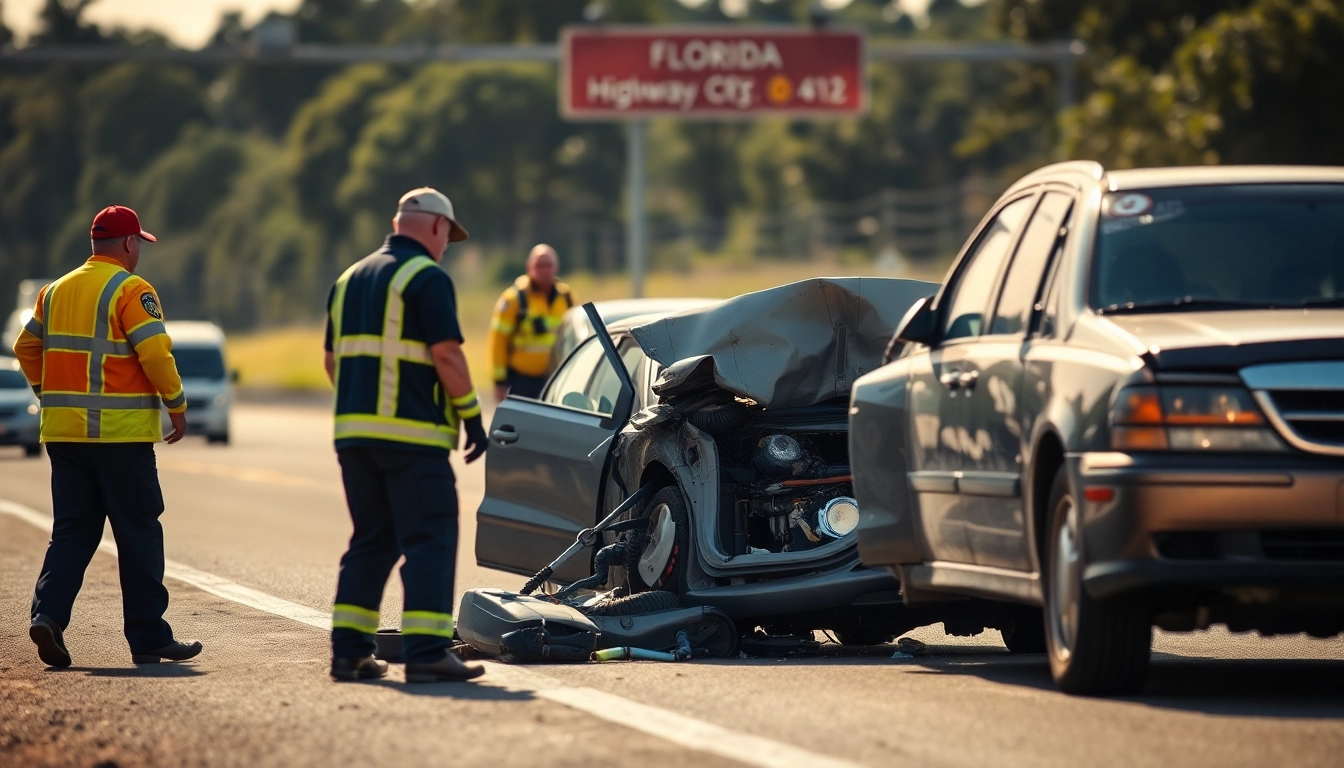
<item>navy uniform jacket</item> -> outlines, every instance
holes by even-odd
[[[359,262],[347,286],[341,321],[342,336],[361,334],[382,335],[389,286],[396,270],[410,258],[431,255],[418,241],[396,234],[387,237],[383,247]],[[414,277],[403,292],[405,307],[401,338],[430,345],[445,341],[463,341],[456,311],[455,292],[451,279],[440,269],[425,269]],[[443,390],[434,367],[401,361],[395,416],[440,424],[449,423],[445,413],[449,398]],[[336,415],[376,412],[380,386],[381,361],[374,356],[342,359],[336,395]],[[436,447],[364,437],[336,439],[336,448],[373,447],[447,455],[447,451]],[[329,293],[325,348],[330,353],[333,349],[333,329],[330,314],[335,289]]]

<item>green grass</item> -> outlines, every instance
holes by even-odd
[[[330,389],[322,364],[322,327],[314,325],[289,327],[231,336],[229,342],[230,365],[241,371],[241,387],[252,388],[306,391]],[[704,265],[688,271],[660,272],[647,275],[644,294],[649,297],[693,297],[724,298],[812,277],[841,275],[870,276],[883,274],[871,265],[843,265],[823,262],[792,263],[770,262],[740,265]],[[477,390],[488,393],[492,388],[486,339],[491,310],[504,286],[458,282],[459,317],[466,340],[465,348]],[[627,276],[565,275],[579,302],[629,298],[631,288]],[[933,280],[941,279],[941,269],[927,273],[907,276]]]

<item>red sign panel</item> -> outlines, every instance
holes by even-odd
[[[629,117],[674,116],[688,117],[841,116],[860,114],[867,108],[864,41],[863,33],[849,30],[721,26],[691,27],[571,27],[564,32],[560,90],[563,116],[572,119],[619,119]]]

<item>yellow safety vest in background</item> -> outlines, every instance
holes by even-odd
[[[551,295],[534,290],[528,277],[524,274],[503,292],[495,308],[490,331],[489,344],[492,356],[493,379],[497,383],[505,383],[509,370],[528,376],[542,376],[547,375],[551,352],[562,315],[575,304],[569,286],[557,280]]]

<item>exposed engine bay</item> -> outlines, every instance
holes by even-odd
[[[858,507],[852,496],[846,450],[846,435],[842,432],[788,434],[774,431],[755,439],[717,438],[721,453],[724,503],[720,510],[730,511],[731,536],[724,536],[724,545],[735,556],[810,550],[850,534],[858,525]]]

